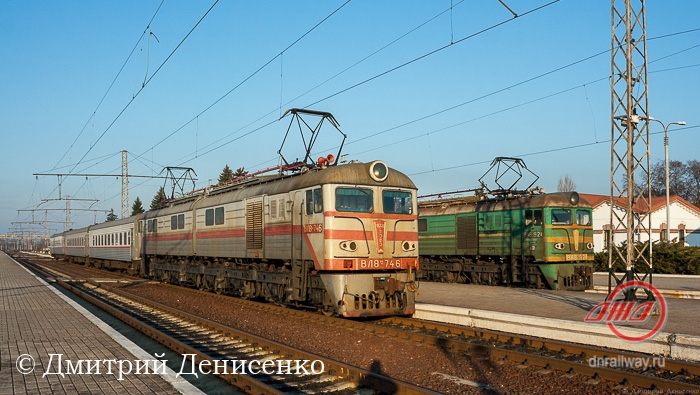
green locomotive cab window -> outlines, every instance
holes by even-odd
[[[347,188],[341,187],[336,189],[336,210],[343,212],[373,212],[373,191],[369,189],[357,188]]]
[[[384,213],[407,214],[411,214],[412,212],[413,200],[410,192],[392,191],[385,190],[382,194],[383,208]]]
[[[591,212],[588,210],[580,210],[580,209],[576,211],[577,213],[577,224],[579,225],[586,226],[590,226],[591,224]]]
[[[570,210],[558,209],[551,209],[551,225],[572,225],[572,216]]]
[[[529,209],[525,211],[525,226],[529,227],[532,226],[542,226],[543,220],[542,209]]]

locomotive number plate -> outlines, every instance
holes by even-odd
[[[401,259],[360,259],[359,264],[360,268],[364,269],[393,268],[401,268]]]
[[[566,260],[569,261],[586,260],[588,259],[588,255],[586,254],[566,254]]]
[[[307,224],[303,225],[304,233],[323,233],[323,226],[322,222],[317,224]]]

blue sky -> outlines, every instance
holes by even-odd
[[[288,108],[305,107],[333,113],[348,138],[343,151],[349,159],[364,161],[379,159],[412,177],[422,195],[475,187],[495,156],[521,157],[539,179],[536,184],[553,192],[561,175],[569,174],[580,192],[608,194],[610,165],[610,88],[611,2],[563,0],[527,14],[549,2],[541,0],[504,1],[520,17],[516,18],[497,0],[467,1],[370,1],[364,0],[340,1],[220,1],[192,31],[214,1],[124,1],[114,2],[1,0],[0,5],[0,170],[0,233],[32,227],[26,221],[42,221],[47,218],[52,233],[63,229],[65,201],[60,201],[57,176],[33,177],[34,173],[120,174],[122,150],[128,150],[131,175],[158,175],[165,166],[193,167],[198,177],[197,188],[214,183],[225,165],[253,171],[277,165],[277,153],[290,119],[276,120]],[[686,127],[669,127],[671,160],[699,159],[700,126],[700,2],[685,0],[647,1],[649,113],[663,122],[686,121]],[[121,210],[120,180],[115,177],[65,177],[60,188],[61,195],[84,200],[71,202],[73,228],[104,221],[105,214],[81,210]],[[140,197],[147,208],[163,179],[131,178],[130,200]],[[316,143],[317,155],[337,151],[338,134],[327,128]],[[663,138],[661,125],[652,122],[651,161],[663,160]],[[285,153],[298,148],[290,144]]]

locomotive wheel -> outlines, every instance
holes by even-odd
[[[324,292],[324,299],[323,306],[321,310],[322,314],[326,316],[333,316],[336,314],[335,307],[332,301],[327,292]]]

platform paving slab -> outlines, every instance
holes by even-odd
[[[105,323],[20,265],[4,253],[0,253],[0,395],[21,394],[131,394],[201,394],[203,393],[168,368],[164,374],[135,374],[136,362],[157,359],[117,332]],[[108,373],[108,363],[101,363],[98,375],[95,366],[88,375],[86,361],[112,361],[112,374]],[[128,371],[128,362],[133,364],[132,372],[119,377],[119,361],[122,361],[123,371]],[[78,361],[82,361],[83,374],[79,374]],[[59,372],[58,355],[62,356]]]

